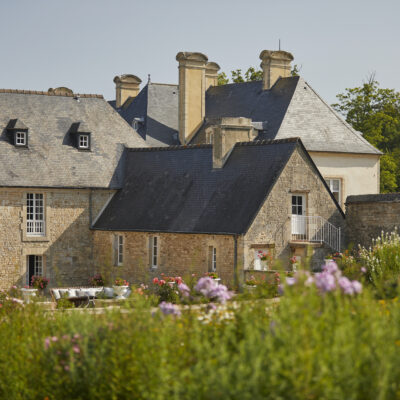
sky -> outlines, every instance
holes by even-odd
[[[114,75],[133,74],[141,78],[144,84],[149,73],[153,82],[177,83],[178,71],[175,56],[180,51],[195,51],[205,53],[211,61],[217,62],[225,72],[240,68],[244,70],[251,66],[259,66],[259,53],[264,49],[277,50],[279,38],[282,50],[290,51],[294,56],[294,63],[301,67],[300,75],[329,103],[335,102],[335,96],[349,87],[359,86],[374,72],[381,86],[400,90],[400,24],[398,20],[400,13],[400,0],[280,0],[142,0],[0,0],[0,88],[35,90],[46,90],[51,87],[67,86],[77,93],[91,93],[102,94],[110,100],[115,98]]]

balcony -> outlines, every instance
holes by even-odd
[[[292,215],[291,224],[291,236],[293,242],[300,242],[323,243],[327,245],[337,252],[340,252],[341,244],[341,229],[336,227],[320,216],[312,216]]]
[[[28,220],[27,223],[27,236],[44,236],[45,234],[45,225],[44,221],[36,220]]]

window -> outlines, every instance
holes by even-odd
[[[27,212],[26,216],[27,222],[27,236],[44,236],[45,234],[44,206],[44,195],[37,193],[27,193]]]
[[[79,148],[84,149],[89,149],[89,135],[79,135]]]
[[[264,271],[269,269],[269,264],[272,260],[271,252],[266,248],[258,248],[253,250],[254,252],[254,267],[253,265],[254,270],[259,270]]]
[[[124,237],[121,235],[117,235],[115,236],[114,237],[114,265],[118,266],[122,266],[123,264],[123,253]]]
[[[341,179],[326,179],[326,182],[330,190],[335,198],[340,205],[341,201]]]
[[[27,274],[27,284],[30,285],[32,280],[33,275],[34,276],[43,276],[43,256],[39,255],[28,255],[27,258],[28,263]]]
[[[293,195],[292,198],[292,215],[305,215],[305,196],[303,195]]]
[[[158,237],[155,236],[150,238],[150,265],[152,268],[156,268],[158,267],[159,243]]]
[[[216,272],[217,266],[217,250],[215,247],[211,246],[209,246],[209,272]]]
[[[16,132],[15,135],[15,145],[18,146],[26,146],[26,133],[24,132]]]

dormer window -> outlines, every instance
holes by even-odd
[[[88,149],[90,148],[89,143],[89,135],[85,134],[80,134],[79,137],[79,148],[82,149]]]
[[[72,136],[74,145],[78,150],[82,150],[89,151],[91,150],[91,134],[89,128],[86,123],[80,121],[72,124],[70,131],[70,132]]]
[[[27,144],[26,132],[16,132],[15,135],[15,145],[18,146],[26,146]]]
[[[17,147],[28,147],[28,127],[19,119],[11,119],[8,124],[6,129],[7,129],[8,136],[11,144],[15,145]]]

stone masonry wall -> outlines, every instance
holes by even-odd
[[[275,256],[281,260],[284,267],[289,268],[289,258],[296,254],[300,255],[299,251],[294,254],[294,245],[291,241],[291,199],[294,194],[306,194],[306,216],[320,216],[330,222],[337,227],[344,227],[344,219],[321,180],[315,172],[303,151],[296,150],[291,157],[253,223],[244,238],[244,258],[243,263],[246,269],[252,269],[254,262],[254,253],[252,245],[263,244],[274,245]],[[325,255],[334,251],[326,246],[314,246],[312,254],[307,254],[311,259],[312,266],[315,270],[322,265]],[[306,249],[303,244],[304,251],[301,258],[304,259]]]
[[[95,269],[109,280],[114,280],[117,276],[126,279],[131,283],[148,283],[155,276],[160,277],[161,272],[167,275],[184,277],[193,274],[201,276],[208,272],[210,261],[209,246],[217,247],[217,273],[225,284],[232,285],[233,281],[234,251],[234,240],[232,236],[224,235],[188,234],[131,232],[120,232],[94,231]],[[123,266],[114,266],[113,243],[115,235],[122,235],[124,239]],[[150,254],[149,241],[152,236],[157,236],[159,241],[159,266],[155,269],[150,268]]]
[[[396,228],[400,231],[400,193],[394,193],[392,194],[364,195],[356,196],[348,196],[346,203],[347,244],[351,247],[356,247],[360,245],[368,247],[372,244],[372,240],[380,236],[382,232],[391,232]]]
[[[92,243],[92,235],[90,229],[90,218],[93,220],[98,214],[113,192],[108,190],[68,190],[60,189],[42,190],[34,189],[0,188],[0,288],[8,288],[14,284],[26,285],[27,281],[27,255],[42,255],[44,259],[43,275],[50,278],[50,286],[65,285],[75,285],[86,284],[88,278],[92,273],[92,266],[91,262],[93,254]],[[42,237],[31,237],[26,235],[26,193],[43,193],[44,197],[46,228],[46,235]]]

